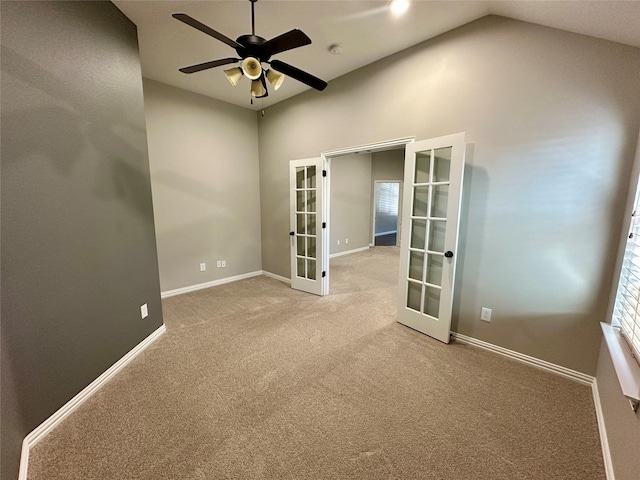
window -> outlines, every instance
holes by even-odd
[[[623,394],[629,401],[633,411],[637,411],[640,406],[640,199],[636,191],[636,198],[624,254],[612,317],[611,324],[601,323],[604,336]]]
[[[377,212],[384,215],[392,215],[394,216],[398,214],[399,183],[378,183]]]
[[[629,345],[636,360],[640,365],[640,201],[636,199],[635,209],[633,214],[622,266],[618,287],[612,321],[613,325],[620,327],[621,334]]]

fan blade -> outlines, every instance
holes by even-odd
[[[186,67],[180,68],[179,71],[183,73],[189,74],[212,68],[233,63],[240,61],[240,59],[236,58],[226,58],[218,60],[212,61]]]
[[[281,52],[307,45],[312,43],[310,38],[299,29],[294,29],[290,31],[269,40],[262,45],[262,48],[270,55],[274,55]]]
[[[327,82],[297,68],[288,64],[278,60],[272,60],[270,63],[273,68],[279,72],[297,80],[317,90],[322,91],[326,88]]]
[[[177,19],[190,26],[199,30],[204,33],[217,39],[222,42],[227,44],[235,49],[243,49],[244,47],[235,41],[205,25],[193,18],[185,14],[181,13],[174,13],[172,16]]]

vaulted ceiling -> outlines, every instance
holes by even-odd
[[[387,7],[388,1],[330,1],[300,0],[295,1],[259,0],[255,5],[256,34],[268,39],[295,28],[303,30],[313,41],[311,45],[278,54],[277,58],[328,81],[486,15],[494,14],[578,33],[625,44],[640,48],[640,1],[437,1],[413,0],[407,13],[399,17],[392,16]],[[270,91],[269,97],[250,102],[249,81],[244,79],[234,89],[222,72],[226,67],[219,67],[192,74],[180,73],[177,68],[236,55],[231,47],[171,17],[171,13],[185,13],[233,39],[251,32],[251,9],[249,0],[171,1],[144,1],[114,0],[114,4],[138,26],[142,76],[247,108],[257,109],[274,104],[309,89],[306,85],[288,77],[277,92]],[[328,49],[335,42],[343,47],[342,55],[333,55]]]

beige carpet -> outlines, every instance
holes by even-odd
[[[444,345],[394,322],[399,248],[378,247],[332,260],[332,295],[318,297],[294,291],[274,278],[258,277],[164,300],[163,307],[167,333],[32,450],[29,479],[494,479],[605,479],[591,388],[475,348],[458,344]]]

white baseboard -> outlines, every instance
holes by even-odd
[[[502,355],[522,362],[541,369],[548,371],[589,386],[592,386],[595,379],[594,377],[580,372],[533,357],[467,336],[455,332],[451,332],[452,337],[461,343],[473,345]]]
[[[28,462],[30,448],[34,446],[106,383],[137,356],[162,335],[166,330],[165,325],[162,325],[114,364],[36,428],[26,436],[23,441],[22,448],[19,471],[18,480],[27,480]]]
[[[262,275],[275,279],[288,284],[291,284],[291,279],[263,270],[261,271]]]
[[[368,246],[363,247],[350,250],[346,251],[332,254],[328,258],[333,258],[346,255],[355,253],[367,250],[371,247]]]
[[[237,281],[262,275],[263,271],[255,271],[244,274],[234,276],[212,281],[180,288],[161,292],[161,298],[165,298],[173,296],[192,292],[220,285]]]
[[[592,386],[592,390],[598,426],[605,467],[605,471],[607,480],[615,480],[611,456],[603,413],[596,379],[594,379]]]

